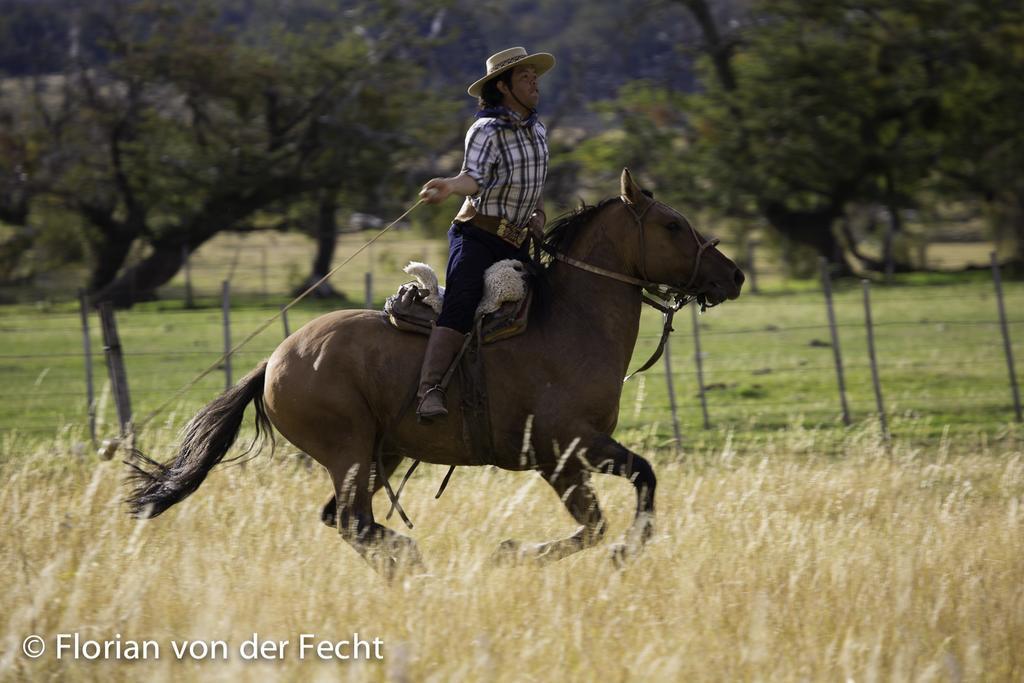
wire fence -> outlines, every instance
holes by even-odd
[[[619,429],[643,429],[656,422],[668,436],[673,422],[688,432],[704,429],[703,413],[713,428],[750,425],[772,427],[841,425],[843,417],[824,298],[819,291],[778,295],[746,296],[698,318],[702,370],[698,371],[693,340],[694,326],[681,315],[670,343],[672,365],[657,366],[624,386],[620,406]],[[1014,284],[1008,296],[1010,314],[1004,322],[998,314],[1000,293],[988,282],[968,286],[924,289],[881,289],[873,293],[873,329],[877,351],[876,372],[885,395],[886,411],[898,420],[931,420],[936,425],[1006,423],[1016,418],[1009,359],[1022,353],[1024,289]],[[0,362],[0,430],[42,437],[93,419],[100,437],[117,432],[114,392],[106,376],[104,341],[93,315],[85,332],[78,312],[32,313],[0,315],[0,333],[4,341]],[[245,306],[224,314],[217,310],[128,311],[119,314],[118,327],[135,415],[147,413],[221,356],[225,347],[223,321],[229,318],[239,337],[279,311],[279,306]],[[842,349],[845,390],[854,420],[877,419],[864,314],[856,290],[836,293],[835,330]],[[186,391],[170,408],[171,419],[179,422],[225,389],[225,375],[215,372]],[[262,332],[232,359],[239,376],[271,352],[286,334],[282,324]],[[644,315],[631,370],[652,353],[659,341],[660,320],[651,310]],[[97,390],[91,403],[87,400],[84,340],[87,333]],[[292,310],[291,331],[323,312],[315,308]],[[1003,346],[1002,329],[1011,343]]]

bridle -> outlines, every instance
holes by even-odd
[[[637,211],[634,204],[625,197],[620,197],[624,206],[630,213],[637,225],[638,229],[640,260],[640,273],[644,278],[637,278],[586,263],[544,244],[540,245],[541,249],[557,260],[564,262],[579,269],[632,285],[637,286],[663,300],[686,299],[683,305],[696,298],[698,294],[693,288],[699,273],[700,265],[705,251],[718,245],[721,240],[713,239],[703,241],[691,224],[687,224],[698,248],[695,255],[691,275],[686,284],[680,287],[652,281],[647,277],[645,241],[644,236],[645,216],[653,206],[658,205],[670,210],[666,205],[653,199],[641,211]],[[710,307],[702,303],[702,309]]]
[[[654,283],[655,287],[659,287],[678,292],[682,295],[694,297],[697,293],[693,291],[693,286],[699,273],[699,268],[704,252],[709,248],[715,248],[721,241],[717,239],[702,241],[692,224],[684,219],[698,248],[695,257],[690,278],[687,283],[680,288]],[[653,199],[649,201],[642,211],[637,211],[633,202],[622,195],[621,199],[625,207],[630,213],[637,224],[639,237],[641,262],[640,271],[645,278],[642,282],[649,282],[646,267],[646,251],[644,241],[644,218],[646,214],[653,206],[658,205],[671,211],[670,207]]]
[[[631,377],[650,368],[661,356],[669,334],[673,331],[671,323],[675,313],[690,302],[698,299],[699,293],[693,290],[704,253],[707,249],[716,247],[721,241],[717,239],[702,241],[692,224],[686,221],[697,247],[691,274],[687,283],[681,287],[655,282],[648,279],[644,238],[645,215],[653,206],[658,205],[670,210],[666,205],[652,198],[642,210],[638,211],[634,203],[624,196],[619,196],[638,226],[640,257],[640,273],[644,279],[634,277],[592,265],[569,256],[543,243],[539,244],[540,248],[555,259],[582,270],[639,287],[644,291],[642,302],[660,311],[664,320],[662,336],[658,346],[651,358],[640,368],[627,376],[623,381],[628,381]],[[710,307],[706,301],[699,301],[702,312]]]

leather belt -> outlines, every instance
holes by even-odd
[[[522,245],[529,233],[529,226],[516,227],[506,219],[481,214],[477,214],[462,222],[469,223],[484,231],[495,235],[518,248]]]

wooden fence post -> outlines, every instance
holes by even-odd
[[[1022,411],[1018,384],[1016,378],[1012,348],[1005,311],[1001,281],[1001,274],[996,253],[991,251],[990,257],[997,302],[1005,355],[1008,369],[1015,412],[1016,422],[1022,422]]]
[[[83,346],[87,399],[87,409],[90,439],[94,447],[96,446],[96,420],[93,377],[92,355],[88,319],[88,296],[84,289],[79,289],[80,314],[83,337]]]
[[[835,366],[839,391],[843,422],[847,427],[852,423],[846,397],[844,373],[839,341],[832,299],[831,280],[828,263],[823,256],[820,260],[820,266],[823,290],[825,299]]]
[[[284,331],[284,338],[286,339],[290,336],[290,332],[288,316],[288,311],[287,307],[282,307],[282,319]]]
[[[678,449],[681,445],[681,432],[674,389],[673,375],[671,362],[670,345],[670,338],[667,338],[663,352],[665,368],[667,388],[672,416],[673,425],[676,448]]]
[[[128,266],[128,272],[130,275],[129,281],[130,285],[130,301],[135,302],[137,299],[137,267],[141,257],[134,259],[136,262]],[[130,263],[130,250],[129,255],[126,259],[126,263]]]
[[[365,272],[365,308],[369,310],[373,308],[373,272]]]
[[[884,440],[889,441],[890,435],[887,423],[876,358],[870,302],[870,282],[865,279],[862,283],[863,299],[865,315],[868,349],[877,408]]]
[[[122,436],[129,435],[131,431],[132,413],[127,376],[113,308],[109,302],[100,303],[99,311],[104,342],[104,348],[109,377],[117,411]]]
[[[224,358],[225,385],[226,389],[230,389],[232,385],[232,360],[230,355],[231,347],[230,314],[230,281],[225,279],[222,283],[222,312],[223,334],[225,360]]]
[[[698,387],[702,410],[703,420],[703,427],[705,430],[710,429],[710,424],[707,406],[703,376],[702,361],[697,310],[697,306],[694,301],[690,306],[694,340]]]

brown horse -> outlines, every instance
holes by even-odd
[[[247,404],[256,404],[258,435],[274,429],[329,470],[336,496],[325,511],[325,521],[336,524],[344,539],[386,576],[404,563],[420,564],[415,541],[375,522],[371,500],[404,457],[442,465],[478,465],[489,462],[507,470],[537,470],[552,487],[581,527],[570,537],[528,547],[509,540],[499,546],[499,557],[553,561],[599,542],[606,527],[588,476],[592,471],[627,477],[636,488],[637,511],[625,541],[612,554],[619,562],[637,554],[652,531],[656,479],[650,463],[611,438],[617,422],[622,385],[638,334],[642,302],[642,281],[663,283],[710,306],[739,296],[744,277],[736,265],[696,231],[683,216],[640,190],[624,169],[620,195],[557,221],[548,241],[560,254],[545,270],[551,292],[546,313],[519,336],[483,348],[484,373],[488,381],[493,453],[474,453],[464,441],[458,381],[449,390],[450,415],[445,422],[421,425],[409,411],[427,338],[394,329],[380,311],[344,310],[320,316],[286,339],[266,361],[196,415],[185,429],[183,443],[174,461],[161,465],[142,456],[135,468],[136,487],[127,500],[135,514],[154,517],[192,493],[235,441]]]

